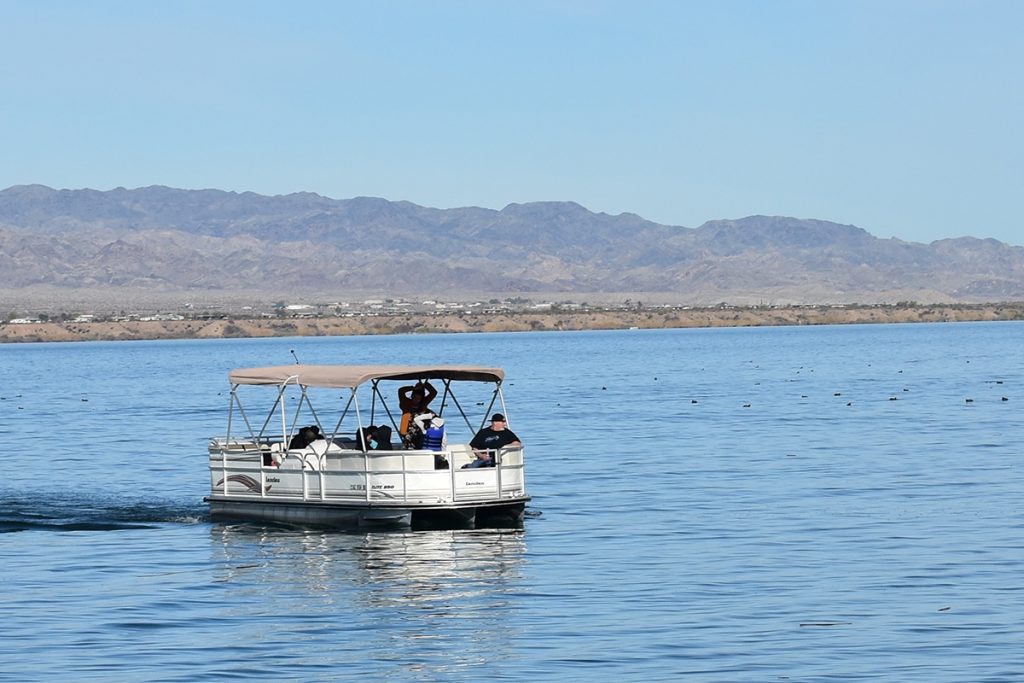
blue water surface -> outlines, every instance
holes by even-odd
[[[0,350],[0,435],[6,451],[0,489],[0,679],[13,681],[380,680],[388,681],[571,680],[618,681],[1024,681],[1024,511],[1024,422],[1024,323],[980,323],[1,345]],[[225,430],[230,368],[291,363],[291,349],[306,363],[426,363],[499,365],[506,369],[509,424],[525,442],[531,503],[523,530],[353,533],[210,523],[206,512],[206,441]]]

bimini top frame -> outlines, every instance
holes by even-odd
[[[229,373],[232,400],[228,418],[228,437],[232,435],[233,413],[237,407],[250,435],[254,437],[263,437],[275,412],[280,412],[282,436],[290,440],[297,427],[299,414],[304,403],[323,433],[332,439],[338,436],[347,415],[354,409],[357,426],[374,423],[378,403],[394,426],[398,425],[377,385],[381,380],[411,381],[440,380],[444,387],[439,414],[444,410],[445,404],[451,401],[468,427],[473,428],[470,419],[451,391],[451,381],[492,383],[496,386],[483,418],[476,428],[483,427],[487,415],[496,403],[505,411],[504,398],[500,389],[505,373],[499,368],[478,366],[348,365],[315,365],[294,364],[257,368],[236,369]],[[277,386],[277,399],[258,430],[254,429],[236,394],[236,390],[240,385]],[[350,393],[346,404],[333,428],[324,428],[306,393],[306,388],[324,388],[347,389]],[[285,416],[284,393],[289,385],[301,388],[302,396],[290,426]],[[373,397],[369,421],[364,421],[359,404],[355,402],[356,390],[363,384],[371,384]]]

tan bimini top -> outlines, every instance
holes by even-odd
[[[230,383],[237,385],[280,385],[286,382],[313,387],[340,388],[355,388],[366,382],[377,379],[418,381],[432,379],[442,379],[487,382],[501,382],[504,378],[504,371],[499,368],[468,366],[427,366],[373,365],[361,366],[293,364],[289,365],[257,368],[237,369],[229,373]]]

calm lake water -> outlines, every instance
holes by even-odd
[[[566,680],[635,681],[1024,681],[1024,421],[1024,323],[945,324],[13,345],[0,345],[0,433],[6,456],[0,488],[0,679],[16,681],[377,680],[393,681]],[[334,532],[213,524],[206,518],[206,441],[224,431],[230,368],[291,363],[290,348],[306,363],[472,363],[504,366],[510,425],[525,441],[531,502],[522,531]]]

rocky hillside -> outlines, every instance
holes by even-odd
[[[876,238],[858,227],[815,220],[760,216],[709,222],[695,229],[657,224],[632,214],[596,214],[573,202],[514,203],[499,211],[472,207],[441,210],[375,198],[336,200],[309,193],[274,196],[207,190],[180,190],[160,186],[128,190],[57,190],[33,184],[0,191],[0,288],[8,292],[47,284],[72,291],[98,287],[169,292],[254,291],[276,296],[318,292],[343,298],[347,292],[448,297],[466,293],[523,294],[540,293],[582,297],[595,293],[658,293],[681,302],[802,303],[897,301],[998,301],[1024,298],[1024,249],[992,240],[963,238],[923,244]]]

